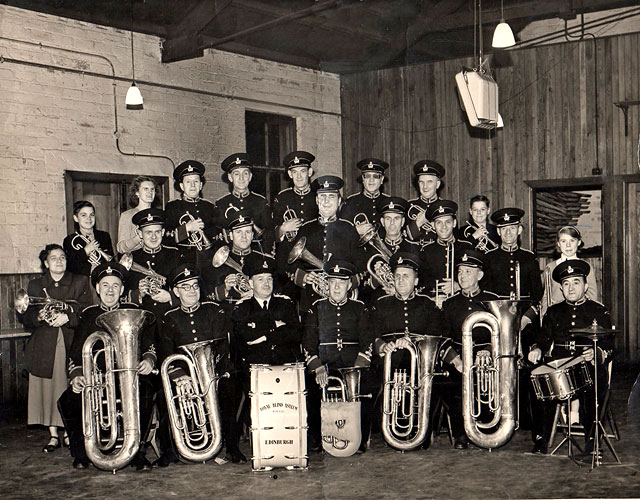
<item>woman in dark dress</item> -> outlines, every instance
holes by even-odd
[[[43,273],[42,277],[30,281],[28,287],[28,297],[47,297],[63,301],[71,301],[66,309],[62,310],[38,304],[31,303],[21,319],[23,323],[32,333],[27,345],[25,355],[26,365],[29,372],[28,407],[28,425],[43,425],[48,427],[50,432],[50,441],[43,447],[43,452],[52,452],[61,445],[57,429],[64,426],[57,408],[57,400],[67,387],[66,354],[73,337],[73,329],[77,326],[79,312],[91,303],[88,279],[84,276],[74,275],[67,271],[67,258],[62,247],[57,244],[48,244],[39,256]]]
[[[92,203],[85,200],[81,200],[74,203],[73,213],[75,232],[67,236],[62,243],[68,258],[68,269],[71,273],[83,275],[89,277],[93,268],[101,262],[105,262],[105,254],[108,256],[106,260],[114,256],[113,245],[109,233],[95,229],[95,208]]]

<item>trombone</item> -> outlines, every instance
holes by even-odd
[[[92,267],[92,269],[100,264],[102,258],[107,262],[111,261],[112,257],[104,251],[98,247],[97,249],[93,251],[88,254],[88,260]],[[78,233],[73,236],[70,243],[72,248],[77,251],[83,249],[92,242],[89,238],[79,233]]]

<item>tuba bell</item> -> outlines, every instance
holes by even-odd
[[[230,257],[230,248],[226,245],[222,245],[215,253],[212,259],[212,265],[215,269],[225,265],[236,271],[237,275],[237,279],[235,288],[238,293],[242,295],[251,291],[252,291],[251,285],[249,279],[242,271],[242,266]]]
[[[329,297],[329,287],[326,275],[322,270],[323,268],[323,262],[309,251],[305,248],[306,244],[306,237],[302,236],[294,245],[288,256],[287,262],[290,266],[294,262],[299,259],[309,264],[319,270],[319,277],[317,281],[312,284],[313,290],[319,295],[323,297]]]
[[[161,373],[173,438],[178,453],[187,460],[204,462],[214,457],[222,448],[222,427],[216,385],[215,362],[211,350],[212,340],[180,346],[186,352],[169,355],[162,364]],[[169,375],[173,369],[186,366],[188,370],[187,379],[172,381]]]
[[[507,444],[517,426],[517,386],[518,336],[521,318],[532,302],[527,300],[504,300],[482,301],[487,311],[477,311],[468,316],[462,326],[462,341],[463,417],[466,434],[473,443],[480,447],[491,449]],[[474,363],[473,352],[473,328],[482,325],[491,331],[491,349],[478,352]]]
[[[153,321],[154,315],[148,311],[136,309],[119,309],[101,314],[95,322],[107,331],[97,331],[88,336],[82,348],[83,374],[86,380],[82,396],[83,433],[87,456],[95,466],[101,469],[115,471],[128,465],[138,452],[141,437],[139,407],[138,365],[139,351],[139,334],[143,327]],[[103,358],[105,368],[103,373],[99,365],[100,354]],[[100,341],[104,346],[94,352],[94,346]],[[119,384],[119,399],[116,394],[118,391],[115,383]],[[119,448],[115,445],[122,440]]]
[[[321,416],[322,443],[324,451],[333,456],[340,457],[346,457],[355,454],[359,448],[362,439],[361,430],[361,397],[370,397],[372,395],[360,396],[360,369],[355,367],[337,369],[342,376],[329,376],[327,386],[322,388]]]
[[[408,351],[410,358],[410,368],[406,369],[396,369],[392,374],[392,353],[388,353],[384,359],[384,377],[383,400],[382,431],[384,438],[388,444],[399,450],[408,451],[416,448],[424,442],[427,436],[433,379],[437,375],[444,375],[435,371],[441,338],[437,336],[406,334],[412,343],[408,347],[398,349]]]

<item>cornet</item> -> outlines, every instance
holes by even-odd
[[[36,306],[40,305],[44,306],[42,310],[43,319],[48,322],[51,321],[56,313],[68,311],[72,304],[77,304],[78,302],[74,300],[70,300],[64,301],[52,298],[48,295],[47,291],[43,287],[43,292],[45,293],[45,297],[33,296],[29,296],[25,289],[20,289],[18,290],[14,299],[14,309],[20,314],[24,314],[30,305]]]
[[[309,251],[305,249],[306,243],[306,237],[302,236],[295,244],[288,256],[287,261],[289,265],[293,264],[296,260],[300,259],[319,270],[318,275],[318,279],[312,283],[313,290],[319,295],[326,298],[329,298],[329,286],[326,274],[322,271],[323,267],[323,262]]]
[[[97,250],[91,252],[88,256],[88,260],[92,267],[92,269],[98,265],[99,265],[102,259],[107,262],[111,261],[112,257],[108,254],[98,247]],[[84,249],[84,247],[93,241],[88,238],[80,233],[76,233],[71,240],[71,247],[75,250],[79,250]]]
[[[120,264],[128,271],[135,271],[146,276],[140,281],[141,287],[145,292],[147,294],[151,296],[155,295],[163,289],[166,283],[166,278],[151,269],[149,264],[149,269],[133,261],[132,253],[125,253],[120,260]]]
[[[415,221],[420,214],[424,214],[426,210],[418,205],[412,203],[407,212],[407,217],[411,220]],[[428,232],[434,232],[435,228],[434,224],[425,218],[425,222],[423,224],[420,228]]]
[[[500,246],[497,243],[490,239],[488,235],[488,231],[485,229],[482,235],[476,241],[475,247],[476,249],[485,253],[496,249]],[[473,235],[478,228],[478,227],[470,225],[465,228],[463,232],[464,238],[468,241],[474,241]]]
[[[212,265],[215,269],[225,265],[236,271],[236,284],[234,288],[237,292],[243,295],[253,290],[252,289],[249,278],[242,272],[242,266],[230,257],[230,250],[228,246],[224,245],[216,251],[212,259]]]
[[[212,243],[206,236],[202,230],[195,231],[189,232],[189,241],[191,245],[195,246],[198,251],[207,250],[212,247]],[[185,225],[189,222],[196,220],[188,211],[179,218],[179,224]]]
[[[283,221],[286,222],[298,218],[296,212],[287,205],[287,207],[283,215]],[[292,242],[295,238],[297,236],[298,230],[291,231],[287,231],[285,234],[287,241]]]

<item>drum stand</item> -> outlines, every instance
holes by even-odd
[[[553,449],[548,455],[553,455],[567,442],[567,457],[575,463],[578,463],[574,457],[573,447],[575,446],[581,454],[583,451],[575,438],[576,434],[572,432],[571,413],[570,415],[571,398],[557,402],[552,433],[549,442],[550,447],[554,440],[559,417],[563,406],[566,408],[566,413],[567,421],[565,433],[563,439]]]

